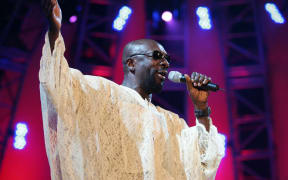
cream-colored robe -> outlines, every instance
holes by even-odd
[[[211,124],[209,134],[203,125],[198,123],[195,127],[188,127],[184,120],[178,117],[178,115],[154,105],[141,97],[136,91],[100,77],[84,75],[77,70],[69,67],[63,55],[65,50],[64,42],[61,34],[55,43],[55,48],[51,56],[48,34],[46,34],[39,74],[42,111],[46,149],[50,166],[52,179],[79,180],[126,180],[143,179],[172,180],[191,179],[195,180],[214,179],[217,169],[225,151],[224,142],[224,137],[218,133],[216,127]]]

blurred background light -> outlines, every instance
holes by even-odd
[[[285,20],[279,10],[277,6],[273,3],[266,3],[265,6],[265,10],[269,13],[272,20],[276,23],[282,24],[286,21]]]
[[[153,11],[152,15],[153,21],[157,22],[160,21],[160,16],[159,11]]]
[[[77,17],[78,16],[74,15],[70,17],[69,20],[70,23],[74,23],[77,22]]]
[[[25,136],[26,136],[28,132],[28,128],[26,124],[19,122],[21,123],[17,123],[15,133],[14,142],[13,144],[15,149],[19,149],[20,150],[24,148],[26,144],[26,141]]]
[[[209,10],[207,7],[201,6],[197,8],[196,13],[199,19],[198,23],[201,28],[205,30],[208,30],[212,28],[212,25],[210,17]]]
[[[113,22],[113,29],[117,31],[119,31],[123,30],[124,27],[127,22],[127,21],[132,13],[132,9],[131,8],[127,6],[124,6],[120,8],[118,15]]]
[[[13,144],[15,149],[17,149],[21,150],[25,147],[26,143],[26,141],[24,137],[22,137],[16,136],[15,139],[14,144]]]
[[[123,6],[119,11],[119,17],[123,18],[121,19],[127,20],[132,12],[131,8],[127,7],[128,6]]]
[[[26,135],[28,131],[27,125],[23,123],[18,123],[16,127],[16,133],[14,133],[18,136],[24,136],[22,137],[26,136]]]
[[[173,18],[173,16],[171,12],[169,11],[165,11],[162,13],[162,17],[161,15],[162,20],[166,22],[170,22]]]

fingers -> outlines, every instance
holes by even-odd
[[[49,14],[50,12],[51,14],[54,7],[57,3],[57,0],[42,0],[41,5],[42,3],[42,6],[46,12],[47,13]]]
[[[207,85],[210,81],[211,83],[211,77],[209,77],[205,76],[203,83],[203,85]]]
[[[193,87],[192,80],[193,79],[189,79],[191,78],[186,74],[184,75],[186,80],[186,85],[188,89],[188,91],[191,93],[189,94],[193,93],[192,94],[197,92],[197,90]]]
[[[192,82],[194,87],[205,85],[209,83],[210,81],[211,83],[211,78],[205,75],[195,72],[194,71],[191,75],[191,82]]]
[[[188,88],[189,90],[192,86],[193,88],[192,83],[190,77],[186,74],[184,75],[186,80],[186,85]]]

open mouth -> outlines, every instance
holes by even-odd
[[[157,73],[159,77],[163,80],[165,80],[168,73],[167,71],[158,71]]]

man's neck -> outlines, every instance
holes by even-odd
[[[122,84],[122,85],[132,89],[139,93],[142,98],[145,99],[147,99],[150,103],[152,99],[152,94],[146,93],[143,89],[136,85],[132,83],[128,83],[130,82],[124,80]]]

